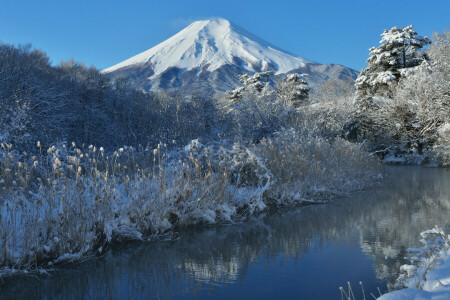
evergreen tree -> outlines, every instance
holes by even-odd
[[[423,37],[417,34],[413,29],[413,25],[405,27],[394,27],[389,30],[386,30],[381,34],[382,38],[380,42],[382,45],[369,49],[370,53],[368,60],[368,67],[361,72],[356,81],[356,86],[359,97],[380,95],[383,96],[391,96],[391,85],[397,83],[402,75],[410,68],[420,65],[427,57],[425,53],[418,50],[431,43],[427,37]]]
[[[426,37],[422,37],[415,32],[412,25],[405,27],[394,27],[389,30],[384,30],[379,47],[369,49],[370,53],[367,61],[368,65],[359,75],[356,81],[357,96],[355,118],[346,124],[344,129],[346,137],[358,140],[369,139],[380,149],[393,142],[393,137],[386,133],[386,124],[390,124],[392,120],[387,119],[388,112],[393,104],[393,97],[399,81],[406,76],[424,62],[428,60],[427,54],[419,50],[432,42]],[[407,118],[402,123],[409,122],[410,115],[406,107],[402,107],[397,112],[399,118]]]
[[[270,71],[257,73],[251,76],[248,74],[244,74],[239,76],[240,81],[242,82],[242,86],[235,89],[235,90],[228,92],[228,99],[234,102],[239,102],[245,94],[248,94],[258,96],[265,96],[272,91],[270,87],[271,84],[270,79],[270,73],[272,73]]]
[[[285,104],[289,104],[295,106],[293,107],[298,107],[308,102],[310,89],[307,82],[304,78],[305,74],[289,74],[282,80],[277,91],[279,97]]]

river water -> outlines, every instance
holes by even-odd
[[[448,231],[450,227],[450,170],[415,167],[387,167],[387,179],[380,185],[325,204],[291,208],[282,208],[253,217],[244,223],[222,226],[184,229],[171,239],[144,243],[133,242],[117,246],[102,257],[75,264],[69,264],[47,275],[15,277],[3,280],[0,284],[0,299],[245,299],[341,299],[339,288],[350,282],[357,298],[362,299],[359,281],[363,283],[366,296],[372,293],[377,296],[387,290],[387,283],[395,281],[400,266],[404,263],[405,249],[418,245],[419,233],[438,224]]]

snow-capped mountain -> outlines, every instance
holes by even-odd
[[[254,72],[265,70],[274,70],[278,73],[285,73],[293,69],[305,66],[309,61],[281,50],[224,19],[211,19],[193,23],[172,37],[158,45],[146,51],[105,70],[105,72],[111,72],[128,66],[147,64],[152,64],[154,72],[153,77],[157,76],[172,66],[188,70],[199,67],[205,67],[204,69],[211,72],[227,64],[237,64],[247,71]]]
[[[225,91],[235,88],[239,83],[237,76],[245,72],[251,72],[272,71],[275,76],[290,72],[299,72],[311,74],[312,84],[326,80],[331,77],[342,77],[355,78],[356,71],[337,65],[322,65],[292,54],[278,48],[223,18],[216,18],[195,22],[167,40],[152,48],[103,71],[115,78],[122,77],[128,78],[134,87],[146,90],[154,90],[176,88],[185,88],[193,90]]]

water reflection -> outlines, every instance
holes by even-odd
[[[279,298],[301,297],[305,299],[316,298],[339,297],[337,287],[352,279],[365,281],[366,289],[372,289],[388,280],[394,280],[405,255],[405,249],[417,244],[419,232],[439,224],[450,230],[450,172],[443,169],[428,169],[413,167],[393,167],[388,169],[389,177],[384,184],[369,191],[360,192],[347,199],[340,199],[325,205],[281,209],[254,217],[244,224],[183,230],[175,240],[154,242],[146,244],[134,243],[114,248],[103,257],[80,264],[67,266],[49,276],[12,278],[4,281],[0,287],[0,298],[53,299],[85,299],[89,298],[124,299],[154,298],[159,299],[187,297],[192,298],[274,298],[264,284],[271,284],[270,288],[277,291]]]
[[[382,188],[375,191],[370,196],[370,205],[362,209],[364,213],[359,223],[361,234],[360,244],[363,250],[376,259],[375,269],[379,278],[385,278],[393,282],[398,275],[398,269],[404,262],[405,250],[413,246],[419,246],[419,233],[436,225],[442,226],[448,232],[450,228],[450,171],[445,169],[429,169],[413,167],[389,168],[390,177]],[[365,195],[359,195],[359,199],[363,199]],[[363,201],[358,201],[362,205]]]

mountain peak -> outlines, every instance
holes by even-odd
[[[197,32],[205,29],[222,29],[224,30],[231,29],[231,22],[225,19],[221,18],[212,18],[204,20],[199,20],[192,23],[182,30],[181,32],[186,31],[193,32]]]
[[[225,65],[236,65],[248,71],[254,72],[271,70],[277,73],[284,73],[303,66],[309,61],[280,49],[223,18],[211,18],[211,19],[195,21],[175,35],[158,45],[146,51],[105,70],[105,73],[135,66],[150,66],[153,70],[152,77],[155,77],[172,67],[176,67],[187,71],[198,68],[213,71]]]
[[[188,26],[193,25],[197,23],[208,24],[217,24],[223,26],[230,26],[231,24],[232,23],[228,20],[220,17],[214,17],[206,19],[195,21]]]

